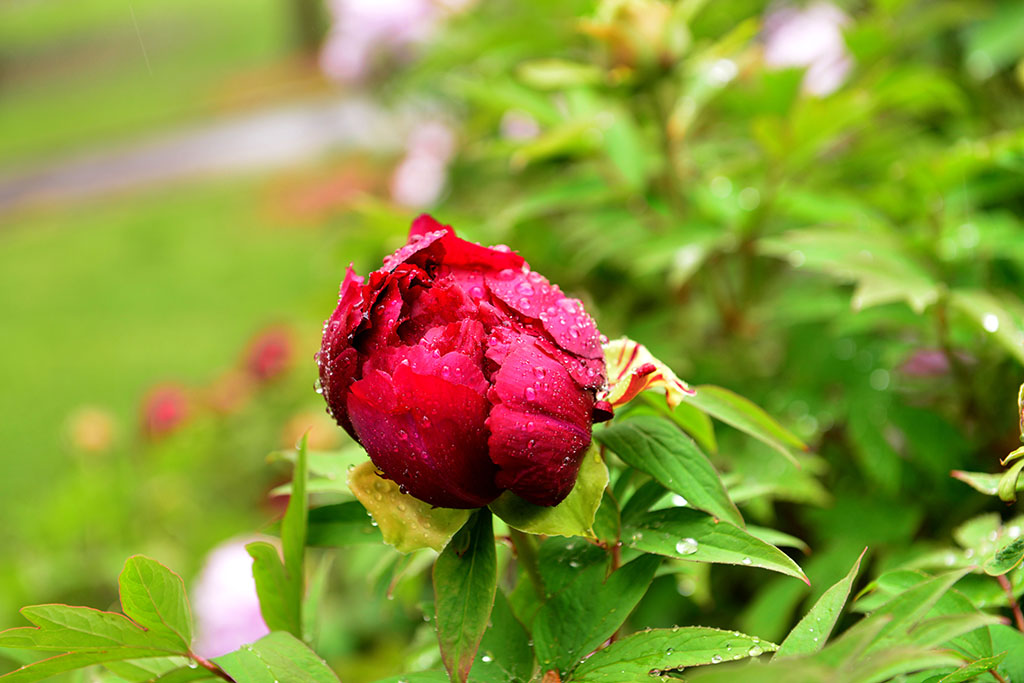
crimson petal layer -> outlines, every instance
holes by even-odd
[[[489,404],[485,397],[472,389],[436,377],[418,374],[407,365],[399,365],[392,376],[379,370],[369,371],[364,378],[352,384],[348,399],[348,411],[354,430],[376,466],[411,495],[435,506],[454,508],[473,508],[485,506],[500,493],[494,483],[496,468],[488,457],[488,434],[485,425]]]
[[[573,488],[582,458],[590,443],[590,427],[594,405],[593,395],[580,389],[561,363],[547,355],[531,340],[524,337],[505,359],[495,376],[489,398],[496,403],[487,421],[491,434],[489,441],[491,459],[500,467],[496,480],[499,487],[509,489],[524,499],[537,505],[552,506],[562,501]]]

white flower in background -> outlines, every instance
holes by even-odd
[[[454,131],[444,123],[437,121],[428,121],[416,125],[410,133],[406,147],[406,155],[399,163],[391,176],[390,191],[393,202],[411,208],[422,208],[434,204],[440,197],[446,184],[448,165],[455,152],[456,140]]]
[[[845,80],[853,64],[845,43],[842,30],[850,21],[849,17],[837,7],[827,2],[816,2],[803,9],[786,6],[774,7],[765,18],[763,34],[764,44],[764,60],[767,67],[777,69],[799,67],[806,67],[803,85],[805,92],[818,96],[828,95],[838,89]]]
[[[197,631],[194,649],[201,657],[212,658],[231,652],[268,634],[269,630],[262,617],[252,572],[252,559],[245,549],[245,545],[255,539],[232,539],[214,548],[207,556],[203,567],[191,591],[192,605]]]
[[[429,38],[445,16],[466,10],[475,0],[326,0],[331,19],[331,26],[320,56],[321,69],[330,78],[344,82],[358,82],[370,74],[375,60],[382,56],[407,56],[411,47]]]

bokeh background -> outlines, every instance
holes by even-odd
[[[20,605],[58,601],[108,608],[116,598],[115,578],[127,555],[145,553],[173,567],[193,586],[210,549],[265,528],[280,511],[288,465],[266,454],[291,446],[306,430],[318,451],[345,445],[315,392],[313,355],[346,265],[366,273],[402,243],[411,218],[427,210],[471,239],[510,245],[566,290],[584,299],[605,334],[640,339],[688,380],[721,384],[753,398],[812,445],[816,455],[802,472],[724,433],[718,457],[746,514],[809,541],[808,574],[822,587],[847,569],[850,549],[872,545],[880,565],[947,544],[952,526],[994,503],[949,475],[951,470],[999,471],[998,460],[1018,442],[1016,393],[1024,360],[1024,5],[1014,0],[811,2],[382,0],[0,0],[0,627],[18,625]],[[327,581],[319,647],[347,681],[366,681],[436,661],[418,587],[392,578],[420,574],[427,561],[357,547],[322,565]],[[718,623],[775,638],[812,593],[779,579],[726,572],[662,578],[640,609],[637,623]],[[0,671],[22,660],[0,652]]]

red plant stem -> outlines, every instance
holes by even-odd
[[[189,652],[189,657],[199,665],[211,672],[213,674],[231,683],[236,683],[223,669],[216,664],[194,653]]]
[[[995,669],[990,669],[988,672],[1000,683],[1008,683],[1005,678],[998,673]]]
[[[1022,613],[1021,608],[1014,595],[1013,587],[1005,575],[1000,575],[996,577],[1002,587],[1006,593],[1008,597],[1009,604],[1012,610],[1017,628],[1024,633],[1024,613]]]

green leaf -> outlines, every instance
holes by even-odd
[[[1000,576],[1005,574],[1017,567],[1024,558],[1024,537],[1018,537],[1002,548],[996,551],[992,558],[986,561],[983,566],[984,571],[991,576]]]
[[[545,590],[544,596],[545,600],[563,590],[577,578],[581,569],[600,564],[603,574],[609,573],[610,559],[606,550],[593,543],[583,541],[578,538],[548,537],[539,544],[538,558],[539,570]]]
[[[611,544],[617,543],[621,536],[621,515],[618,505],[611,492],[606,489],[603,493],[602,501],[596,512],[593,529],[597,537],[601,540]]]
[[[957,614],[944,614],[924,621],[910,631],[906,643],[923,648],[935,648],[968,634],[994,624],[1000,623],[999,617],[978,612]]]
[[[996,669],[1008,653],[1004,652],[1003,653],[974,661],[941,678],[938,683],[960,683],[973,680],[992,670]]]
[[[997,296],[989,292],[978,290],[957,290],[950,294],[950,304],[968,316],[1020,363],[1024,363],[1024,332],[1021,328],[1020,317],[1013,311],[1020,308],[1020,302],[1012,300],[1008,294]]]
[[[183,581],[180,576],[154,560],[137,555],[128,559],[119,577],[120,600],[124,613],[135,622],[154,633],[162,633],[179,641],[182,651],[188,651],[192,641],[192,616]]]
[[[717,473],[706,456],[689,437],[665,419],[641,415],[594,432],[594,438],[613,451],[627,464],[648,474],[667,488],[686,499],[687,504],[738,526],[743,526],[742,516],[730,499]]]
[[[595,65],[576,62],[560,59],[536,59],[521,64],[517,70],[518,77],[525,83],[535,88],[546,90],[558,90],[566,88],[601,83],[601,70]]]
[[[632,634],[593,654],[577,668],[572,680],[581,683],[647,683],[652,680],[649,671],[669,671],[756,656],[778,649],[776,645],[739,633],[704,627],[676,627],[671,629],[653,629]]]
[[[253,559],[252,569],[260,604],[261,615],[269,628],[274,631],[301,632],[301,614],[299,605],[289,599],[291,592],[290,582],[280,558],[277,548],[266,542],[255,542],[246,545],[246,550]]]
[[[968,568],[936,576],[926,580],[900,594],[872,613],[866,620],[886,619],[886,623],[869,649],[874,652],[888,646],[899,644],[910,630],[925,619],[937,602],[951,589],[953,585],[969,572]]]
[[[866,548],[856,560],[852,568],[845,577],[825,591],[812,608],[792,630],[780,646],[774,659],[814,653],[823,647],[831,633],[848,598],[865,552]]]
[[[1013,464],[1013,466],[1002,475],[997,486],[997,494],[999,498],[1005,502],[1011,503],[1016,501],[1016,493],[1020,488],[1022,479],[1021,475],[1024,470],[1024,460],[1020,460]]]
[[[986,495],[995,496],[999,494],[999,487],[1004,475],[1000,473],[989,473],[973,472],[958,470],[951,471],[951,476],[967,484],[976,490]],[[1016,491],[1020,491],[1024,490],[1024,478],[1018,478],[1016,485]]]
[[[994,651],[998,653],[1005,653],[1006,657],[999,667],[1008,681],[1017,681],[1024,680],[1024,634],[1010,626],[1000,624],[989,627]]]
[[[303,630],[302,607],[305,585],[304,559],[307,530],[307,484],[308,480],[307,439],[303,436],[296,453],[291,495],[281,525],[282,556],[278,555],[277,549],[265,542],[249,543],[246,548],[253,560],[252,570],[260,603],[261,612],[268,627],[275,631],[286,631],[298,638],[302,637]]]
[[[745,530],[755,537],[765,542],[778,547],[785,547],[798,549],[806,554],[810,553],[810,547],[801,539],[789,534],[771,528],[747,525]]]
[[[223,679],[215,675],[207,669],[200,667],[193,661],[183,657],[168,657],[131,660],[118,662],[106,662],[102,665],[122,679],[138,683],[189,683],[195,681],[202,681],[206,683],[210,681],[223,681]]]
[[[146,683],[191,683],[195,681],[200,681],[204,683],[218,683],[224,680],[219,676],[211,674],[208,670],[201,668],[195,668],[185,667],[168,672],[156,678],[146,679]]]
[[[480,655],[473,666],[470,676],[474,683],[512,683],[529,680],[533,670],[533,654],[528,633],[512,612],[507,599],[502,591],[497,590],[494,605],[490,618],[490,626],[484,634],[479,649]],[[445,683],[449,679],[443,674]]]
[[[809,583],[799,566],[783,552],[733,525],[720,523],[703,513],[685,507],[650,511],[624,530],[624,538],[628,544],[640,550],[687,561],[720,563],[759,567],[789,575]]]
[[[907,673],[958,666],[963,660],[947,653],[903,647],[897,647],[878,652],[862,660],[855,666],[843,672],[842,683],[881,683]]]
[[[759,248],[765,253],[790,260],[798,259],[802,267],[820,272],[841,281],[857,283],[851,304],[857,310],[895,301],[904,301],[918,314],[939,298],[939,288],[927,269],[915,260],[906,248],[889,231],[875,230],[847,230],[832,228],[791,231],[780,237],[759,241]]]
[[[436,508],[407,494],[401,492],[397,484],[378,475],[374,465],[369,460],[348,472],[348,487],[370,514],[378,525],[384,541],[405,554],[425,547],[441,551],[457,531],[465,524],[471,513],[467,510]]]
[[[964,522],[953,529],[952,535],[954,539],[962,548],[974,550],[976,554],[983,555],[992,551],[992,541],[997,537],[1001,524],[1001,516],[997,513],[987,513],[972,518]]]
[[[537,655],[543,671],[557,669],[564,674],[572,670],[579,661],[615,633],[645,594],[661,561],[657,556],[643,555],[625,565],[606,578],[604,563],[580,569],[575,579],[543,605],[533,621],[533,633]]]
[[[286,682],[307,683],[339,683],[339,679],[321,658],[301,641],[289,633],[277,630],[252,644],[212,660],[235,680],[247,683],[282,683]]]
[[[105,651],[71,652],[51,657],[32,663],[0,676],[0,680],[4,683],[30,683],[47,679],[59,674],[80,669],[96,664],[100,664],[111,661],[146,656],[144,651],[139,650],[137,654],[131,654],[132,651],[126,648],[115,648]],[[159,653],[151,655],[159,657],[167,653]]]
[[[307,465],[309,476],[307,484],[307,493],[328,492],[350,494],[346,482],[347,474],[350,469],[368,460],[365,450],[357,444],[353,443],[335,451],[307,451]],[[268,463],[289,462],[293,464],[297,462],[298,449],[273,452],[267,456]],[[289,482],[274,489],[272,493],[276,495],[291,495],[293,483]]]
[[[696,441],[699,446],[707,452],[714,454],[718,451],[717,441],[715,435],[713,423],[707,413],[688,403],[682,402],[668,413],[668,415]],[[655,401],[651,394],[644,394],[650,405],[660,405],[668,410],[663,401]]]
[[[162,633],[150,633],[123,615],[88,608],[63,605],[38,605],[21,608],[20,613],[37,627],[15,628],[0,632],[0,647],[8,647],[49,651],[94,651],[120,649],[143,652],[134,657],[144,657],[152,655],[185,654],[179,638]],[[125,655],[122,659],[133,658]]]
[[[467,679],[493,607],[497,583],[496,553],[491,514],[486,510],[478,510],[452,539],[435,561],[433,573],[436,618],[435,623],[443,660],[452,680],[464,683]]]
[[[419,672],[408,674],[404,674],[379,680],[375,683],[449,683],[450,679],[446,672],[436,671],[429,671],[425,672]]]
[[[293,489],[281,525],[281,536],[283,563],[289,582],[290,593],[288,597],[289,601],[301,605],[304,589],[304,564],[308,508],[306,489],[308,478],[307,451],[307,436],[303,436],[298,448],[292,483]],[[301,639],[301,633],[292,633]]]
[[[348,502],[314,508],[309,511],[307,535],[307,545],[317,547],[333,547],[382,542],[383,538],[379,529],[374,525],[364,506],[356,500]]]
[[[774,448],[795,464],[800,466],[789,449],[795,448],[804,452],[808,448],[799,438],[783,427],[762,409],[747,399],[727,389],[712,385],[697,386],[695,395],[685,395],[684,400],[694,405],[709,415],[738,429]]]
[[[592,448],[584,457],[575,486],[568,496],[558,505],[551,507],[536,506],[509,492],[503,494],[490,505],[490,509],[509,526],[528,533],[550,535],[595,537],[593,526],[597,510],[601,503],[603,493],[608,481],[608,470],[596,449]]]
[[[1024,459],[1024,446],[1023,446],[1016,449],[1000,460],[1000,464],[1004,466],[1021,459]]]
[[[148,681],[158,678],[163,675],[183,668],[193,672],[197,670],[188,666],[191,660],[185,657],[162,657],[108,662],[103,666],[118,676],[128,681]],[[204,670],[199,670],[197,677],[209,676],[211,672]]]

